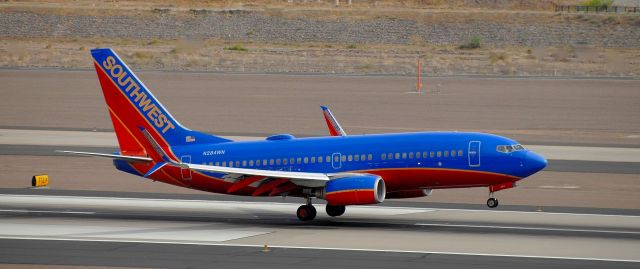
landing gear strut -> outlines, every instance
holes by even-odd
[[[487,206],[490,208],[494,208],[498,206],[499,204],[498,200],[495,198],[494,197],[493,192],[490,192],[490,197],[487,201]]]
[[[308,221],[313,220],[316,216],[317,212],[315,208],[312,204],[312,200],[311,197],[307,197],[307,204],[305,205],[300,206],[297,210],[297,217],[302,221]]]
[[[327,203],[326,207],[326,211],[329,216],[334,217],[340,216],[344,214],[346,207],[343,205],[328,205]]]

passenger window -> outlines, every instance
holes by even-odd
[[[368,154],[368,159],[370,162],[373,158],[372,154]]]
[[[430,151],[430,155],[429,153],[430,157],[430,158],[434,158],[435,156],[435,155],[434,151]]]
[[[217,162],[216,161],[215,166],[220,166],[220,164],[221,163]]]
[[[323,157],[322,156],[319,156],[317,157],[318,163],[323,163]]]
[[[360,155],[356,155],[358,154],[354,155],[354,161],[360,161]]]
[[[396,159],[400,159],[400,153],[395,153],[394,158]]]
[[[353,156],[352,155],[348,155],[348,160],[349,162],[353,161]]]
[[[288,164],[288,160],[289,159],[285,158],[281,161],[283,161],[283,165],[287,165]]]
[[[252,167],[253,167],[254,163],[254,161],[252,160],[249,161],[249,166]]]
[[[410,158],[408,159],[413,159],[414,157],[414,153],[412,152],[410,152],[408,157]]]
[[[407,157],[407,153],[405,152],[403,153],[402,154],[402,159],[406,159]]]
[[[381,160],[386,160],[386,154],[384,153],[382,154],[381,155]]]
[[[389,160],[393,160],[393,153],[388,153],[387,156],[388,161]]]
[[[444,157],[449,157],[449,151],[444,151]]]
[[[427,158],[428,156],[428,152],[423,152],[422,154],[422,158]]]
[[[462,150],[458,150],[458,156],[463,156],[463,151]]]
[[[229,161],[229,167],[233,167],[233,161]]]
[[[437,157],[441,157],[442,156],[442,152],[441,151],[437,151]]]
[[[242,166],[245,167],[247,166],[247,161],[245,160],[242,161]]]
[[[456,151],[455,150],[451,150],[451,157],[456,157]]]
[[[264,165],[262,166],[266,166],[268,162],[267,159],[263,159],[262,164]]]
[[[326,160],[327,163],[331,162],[331,157],[330,156],[326,156],[325,160]]]
[[[296,161],[297,161],[297,164],[302,164],[302,158],[300,157],[298,157]]]
[[[362,161],[365,161],[366,159],[366,154],[361,154],[361,157],[360,157]]]
[[[308,157],[304,157],[303,161],[305,165],[306,164],[308,163]]]
[[[312,158],[311,156],[311,163],[315,164],[316,163],[316,159],[314,155]]]
[[[279,158],[277,159],[276,160],[276,165],[281,165],[281,159]]]
[[[226,167],[226,161],[223,161],[222,164],[223,167]]]
[[[341,155],[341,161],[344,162],[346,161],[346,155]]]

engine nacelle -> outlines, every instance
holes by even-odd
[[[333,179],[326,184],[324,188],[316,193],[317,197],[326,200],[329,205],[359,205],[374,204],[383,202],[385,198],[386,192],[385,184],[381,177],[374,175],[352,175],[354,176],[349,176]]]
[[[432,190],[430,189],[418,189],[416,190],[408,190],[393,192],[387,193],[386,198],[389,199],[393,199],[412,198],[416,198],[428,196],[431,194]]]

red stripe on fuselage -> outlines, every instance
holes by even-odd
[[[384,180],[387,190],[388,191],[408,190],[422,188],[430,188],[434,189],[443,188],[452,188],[475,187],[487,186],[507,182],[514,182],[521,178],[509,175],[481,171],[435,168],[391,168],[389,169],[381,169],[358,171],[360,173],[366,173],[378,175]]]

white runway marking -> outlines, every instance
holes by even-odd
[[[506,257],[519,258],[549,259],[568,260],[596,261],[617,262],[640,263],[640,260],[626,259],[608,259],[588,257],[574,257],[552,256],[522,255],[506,254],[484,253],[452,252],[422,251],[383,249],[340,248],[326,247],[311,247],[297,246],[275,245],[269,245],[269,248],[296,249],[323,250],[351,251],[368,252],[384,252],[407,253],[430,254],[451,255],[474,256]],[[180,242],[162,241],[155,241],[151,242],[142,240],[125,240],[103,239],[83,239],[61,238],[32,237],[26,236],[22,237],[18,236],[0,236],[0,239],[42,240],[65,241],[94,242],[111,242],[134,243],[168,244],[187,245],[218,246],[241,247],[246,247],[263,248],[265,245],[241,244],[215,243]]]
[[[238,239],[270,233],[270,231],[244,229],[219,227],[215,225],[171,224],[161,227],[137,227],[133,226],[129,227],[68,224],[40,224],[18,223],[0,223],[0,235],[10,237],[14,236],[21,237],[28,237],[32,236],[46,238],[63,238],[107,240],[140,240],[150,242],[160,241],[167,242],[221,242]]]
[[[5,209],[0,209],[0,212],[5,212],[24,213],[53,213],[72,214],[95,214],[95,212],[90,212],[72,211],[65,211],[45,210],[27,210],[17,209],[13,210]]]
[[[577,229],[555,228],[531,227],[503,226],[481,225],[466,225],[450,224],[428,223],[417,223],[414,225],[419,226],[446,227],[476,228],[500,229],[519,230],[549,231],[572,232],[586,232],[599,233],[622,234],[640,234],[640,232],[628,231],[601,230],[585,229]]]
[[[558,186],[542,185],[544,186],[540,186],[537,188],[550,189],[577,189],[582,188],[579,186],[574,186],[570,185],[562,186]]]

